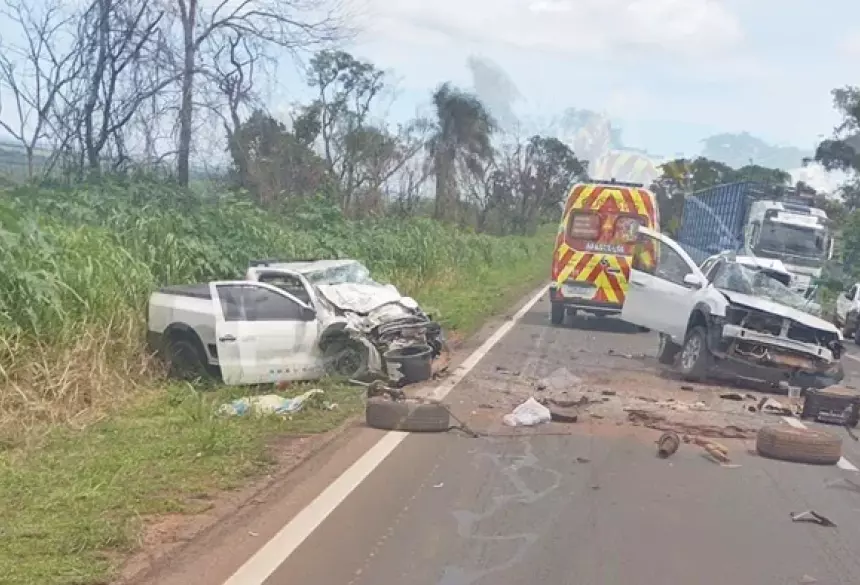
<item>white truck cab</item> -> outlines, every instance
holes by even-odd
[[[746,254],[763,258],[781,259],[792,276],[791,289],[804,294],[812,286],[813,280],[820,278],[825,262],[832,258],[834,245],[828,218],[824,210],[808,205],[793,202],[789,199],[784,201],[768,200],[760,200],[752,203],[746,224],[744,250]]]

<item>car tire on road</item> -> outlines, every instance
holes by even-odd
[[[695,326],[689,330],[680,352],[678,368],[683,377],[692,381],[698,380],[704,378],[708,373],[712,364],[712,356],[707,346],[707,337],[706,328],[699,326]]]
[[[657,353],[657,359],[659,363],[666,365],[673,365],[679,352],[681,351],[681,347],[674,343],[668,335],[661,333],[659,337],[659,343]]]
[[[450,429],[450,414],[445,406],[437,403],[425,403],[412,400],[400,401],[393,401],[379,397],[367,399],[365,414],[366,424],[373,428],[385,430],[393,430],[409,432],[444,432]]]
[[[561,325],[564,321],[566,313],[566,309],[564,305],[560,303],[553,302],[551,305],[551,323],[556,326]]]
[[[756,449],[759,454],[768,458],[800,463],[833,465],[839,461],[842,455],[842,437],[820,430],[797,428],[779,425],[768,425],[759,430],[756,441]]]

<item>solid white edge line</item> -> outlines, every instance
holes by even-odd
[[[261,585],[313,532],[396,448],[409,434],[390,430],[380,440],[303,509],[235,572],[223,585]],[[548,291],[547,285],[523,306],[511,319],[507,321],[460,365],[429,397],[438,400],[443,399],[541,299]]]
[[[860,357],[855,356],[844,352],[843,357],[847,357],[855,361],[856,361],[860,362]]]
[[[857,467],[844,457],[841,457],[836,466],[843,470],[856,472],[860,471]],[[807,429],[808,427],[795,418],[784,415],[783,420],[793,427],[800,429]]]

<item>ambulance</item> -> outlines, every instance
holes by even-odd
[[[651,265],[656,261],[657,250],[642,247],[638,239],[639,224],[659,232],[659,211],[655,195],[640,183],[614,181],[579,183],[574,185],[567,196],[553,252],[550,289],[551,321],[554,325],[562,324],[566,316],[581,310],[601,316],[620,313],[626,296],[631,263]]]

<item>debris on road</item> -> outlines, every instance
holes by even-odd
[[[678,449],[680,444],[680,440],[677,433],[670,431],[668,432],[664,432],[658,440],[658,456],[662,458],[667,458],[675,453]]]
[[[560,393],[566,393],[569,391],[578,389],[582,386],[583,382],[581,378],[573,374],[565,368],[561,367],[552,372],[548,377],[542,379],[537,383],[536,388],[539,391],[545,391],[547,390]]]
[[[589,463],[592,461],[588,458],[582,457],[577,456],[576,459],[577,463]]]
[[[704,449],[706,457],[714,462],[722,464],[730,463],[731,461],[728,455],[728,449],[723,445],[714,441],[710,441],[696,436],[692,441],[697,445]]]
[[[450,420],[451,416],[450,412],[446,406],[437,402],[429,403],[411,399],[399,400],[392,400],[385,397],[377,396],[368,399],[365,406],[365,420],[367,425],[373,428],[385,430],[394,430],[408,432],[444,432],[451,429]]]
[[[654,412],[642,410],[629,410],[628,419],[632,424],[663,431],[672,431],[682,434],[698,435],[703,437],[726,438],[734,438],[741,439],[754,437],[756,432],[754,429],[740,427],[735,425],[718,426],[714,425],[695,424],[678,421],[669,421],[666,416]]]
[[[829,488],[836,488],[854,492],[856,493],[860,493],[860,484],[857,483],[845,477],[842,477],[835,480],[832,480],[825,483],[825,486]]]
[[[311,397],[324,394],[322,389],[314,389],[293,398],[287,398],[274,394],[244,397],[222,405],[218,409],[218,414],[230,416],[241,416],[251,413],[258,415],[288,415],[298,412]]]
[[[809,584],[816,583],[819,581],[813,577],[808,575],[805,575],[801,578],[800,583],[803,584]]]
[[[745,400],[745,396],[739,393],[735,392],[730,392],[728,393],[724,393],[719,395],[721,399],[732,400],[737,401],[741,401]]]
[[[571,423],[576,423],[578,420],[578,410],[574,407],[562,407],[555,405],[551,405],[549,408],[551,416],[551,420],[556,422]]]
[[[784,416],[792,416],[796,413],[790,408],[785,406],[778,401],[770,397],[763,397],[758,404],[758,410],[763,413]]]
[[[510,414],[504,415],[503,420],[504,424],[514,427],[519,426],[534,426],[548,422],[553,418],[550,409],[540,403],[532,397],[530,398],[515,408]]]
[[[793,522],[804,522],[815,523],[827,527],[836,527],[837,525],[828,518],[819,514],[812,510],[808,510],[800,513],[791,513],[790,516]]]

